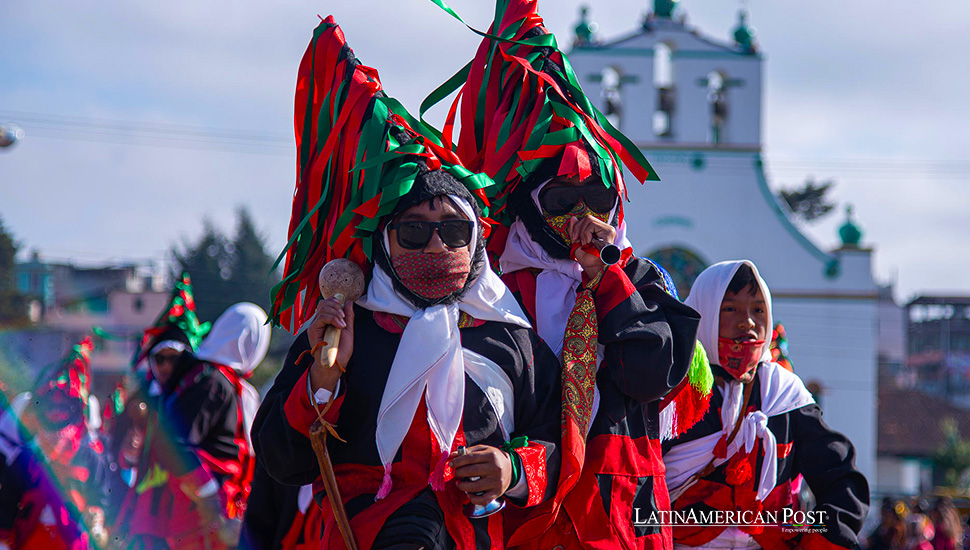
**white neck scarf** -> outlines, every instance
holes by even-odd
[[[379,265],[375,265],[373,275],[365,296],[358,301],[359,305],[372,311],[390,313],[409,317],[390,370],[378,413],[376,443],[384,469],[384,479],[376,499],[384,498],[391,489],[391,463],[404,440],[423,396],[426,404],[428,425],[444,456],[451,450],[463,414],[465,373],[465,360],[461,340],[458,324],[459,312],[463,311],[477,320],[503,322],[525,327],[530,326],[516,299],[489,266],[486,258],[482,271],[458,303],[417,309],[395,291],[390,277]],[[460,198],[452,196],[452,200],[468,219],[476,222],[470,247],[474,254],[477,240],[478,222],[470,205]],[[385,230],[385,247],[388,238]]]

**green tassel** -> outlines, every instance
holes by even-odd
[[[689,384],[703,395],[709,394],[713,386],[713,375],[708,357],[706,352],[700,341],[695,341],[695,350],[688,373]]]

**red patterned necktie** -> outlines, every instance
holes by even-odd
[[[564,450],[563,476],[578,478],[584,462],[586,434],[591,421],[596,372],[598,329],[598,322],[591,288],[586,287],[577,294],[576,301],[566,324],[562,354],[562,442]]]

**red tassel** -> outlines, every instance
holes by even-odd
[[[390,492],[392,487],[391,470],[391,464],[389,463],[384,465],[384,473],[381,485],[377,494],[375,497],[375,501],[377,501],[387,497]]]
[[[725,476],[728,483],[735,486],[746,485],[753,477],[752,467],[749,459],[750,455],[737,453],[732,459],[726,469]]]
[[[675,424],[673,428],[675,437],[684,433],[702,419],[709,409],[710,398],[712,394],[703,395],[689,383],[682,388],[674,399],[676,406],[676,413]]]

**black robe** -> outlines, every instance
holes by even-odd
[[[435,540],[423,539],[435,547],[481,548],[502,547],[501,513],[486,520],[468,521],[460,512],[462,494],[450,480],[443,491],[431,492],[427,483],[430,470],[428,447],[436,446],[428,430],[423,403],[416,413],[410,430],[392,464],[393,488],[387,498],[374,502],[384,473],[375,438],[380,401],[401,336],[380,326],[371,311],[355,306],[355,345],[353,354],[327,417],[345,443],[328,437],[328,447],[346,509],[361,549],[382,544],[392,531],[395,537],[407,536],[407,524]],[[462,346],[495,362],[511,380],[514,393],[514,431],[510,437],[529,436],[530,447],[518,450],[529,489],[527,505],[546,499],[555,489],[559,463],[557,444],[560,431],[560,390],[557,359],[532,330],[500,322],[480,322],[460,329]],[[283,368],[261,406],[252,428],[257,456],[271,476],[283,483],[301,485],[313,482],[319,477],[318,463],[306,433],[316,414],[309,402],[306,377],[313,358],[301,355],[310,348],[305,332],[293,343]],[[481,389],[466,374],[463,422],[455,444],[501,446],[505,443],[498,418]],[[343,547],[324,496],[318,493],[328,524],[322,538],[330,549]]]
[[[192,535],[198,529],[199,511],[195,504],[179,487],[190,475],[194,484],[201,485],[211,476],[221,485],[229,476],[219,472],[221,466],[239,462],[240,449],[236,441],[243,433],[236,431],[239,426],[239,398],[231,382],[213,365],[199,361],[189,353],[184,353],[162,395],[148,399],[150,410],[149,426],[145,438],[145,450],[138,466],[138,477],[127,495],[116,523],[118,528],[134,536],[169,538]],[[145,482],[148,476],[158,477],[162,471],[168,480],[155,483]]]
[[[261,465],[257,463],[243,523],[239,544],[239,550],[291,550],[304,547],[317,549],[319,541],[307,540],[307,532],[314,533],[319,532],[319,527],[304,525],[308,521],[321,522],[316,503],[311,502],[307,511],[300,510],[299,495],[301,487],[281,484],[272,478]]]

